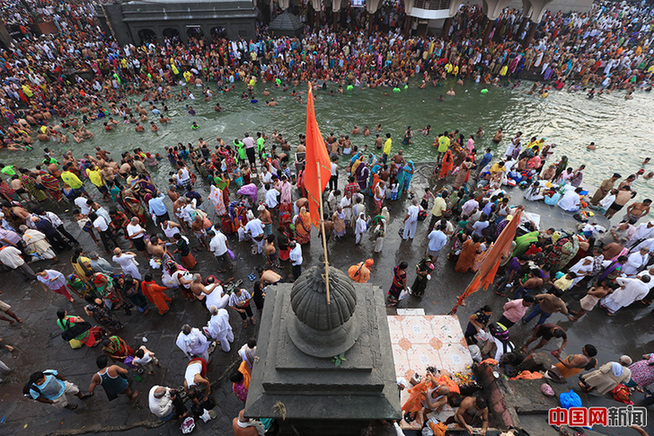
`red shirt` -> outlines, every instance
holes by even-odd
[[[344,196],[346,197],[348,196],[348,192],[351,193],[352,198],[358,191],[359,187],[359,186],[356,182],[352,182],[347,185],[344,189]]]

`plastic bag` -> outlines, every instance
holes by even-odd
[[[231,260],[234,260],[235,258],[235,256],[232,250],[228,248],[227,247],[227,252]]]
[[[470,354],[473,360],[474,361],[479,363],[482,359],[482,356],[481,351],[478,345],[473,345],[468,346]]]
[[[550,385],[546,383],[543,383],[540,388],[540,390],[543,394],[544,395],[550,397],[554,396],[554,391]]]
[[[204,412],[200,417],[205,423],[211,420],[213,418],[211,418],[209,410],[205,409],[204,408]]]
[[[577,393],[572,390],[568,391],[570,392],[564,393],[559,394],[559,401],[562,408],[568,409],[571,407],[582,407],[582,402],[580,397]]]
[[[188,434],[192,432],[194,430],[195,426],[195,422],[193,418],[189,417],[187,417],[183,422],[180,428],[183,434]]]

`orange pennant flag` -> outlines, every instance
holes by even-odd
[[[480,266],[472,281],[458,299],[450,314],[456,314],[458,306],[462,305],[465,299],[482,288],[487,289],[494,280],[501,260],[502,256],[507,256],[511,251],[511,244],[515,237],[522,213],[522,209],[518,209],[515,213],[512,219],[504,228],[486,257]]]
[[[313,94],[311,85],[309,85],[307,100],[306,143],[306,161],[304,179],[305,186],[308,194],[309,206],[309,210],[312,222],[317,228],[320,224],[320,205],[322,201],[322,193],[326,186],[331,175],[331,164],[328,153],[315,117]]]

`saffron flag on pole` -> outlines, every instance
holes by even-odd
[[[309,210],[312,222],[318,228],[320,224],[320,205],[322,201],[322,193],[326,186],[331,175],[331,163],[319,128],[315,116],[313,95],[310,83],[307,98],[306,144],[306,161],[304,177],[305,185],[309,202]]]
[[[511,244],[514,239],[520,220],[523,209],[519,208],[515,213],[512,219],[504,228],[486,257],[480,266],[472,281],[458,299],[450,314],[455,315],[458,307],[463,304],[465,298],[476,292],[482,288],[487,289],[494,280],[502,257],[508,255],[511,251]]]

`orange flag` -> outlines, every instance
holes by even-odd
[[[306,161],[304,179],[306,189],[308,193],[309,206],[309,210],[312,222],[317,228],[320,224],[320,207],[322,200],[322,193],[326,186],[331,175],[331,162],[315,117],[314,103],[311,85],[309,84],[307,100],[306,143]]]
[[[523,210],[518,209],[511,220],[502,231],[486,258],[485,258],[473,279],[466,289],[461,295],[449,314],[456,314],[458,306],[462,304],[467,297],[482,288],[487,289],[494,280],[502,257],[510,253],[511,244],[515,237],[516,231]]]

